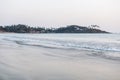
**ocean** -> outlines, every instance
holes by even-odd
[[[120,80],[120,34],[75,34],[71,33],[67,34],[63,33],[49,34],[27,34],[7,33],[1,33],[0,36],[0,80]]]

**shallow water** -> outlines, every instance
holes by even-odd
[[[117,34],[0,34],[0,80],[120,80],[120,36]]]

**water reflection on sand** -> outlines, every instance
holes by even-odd
[[[24,46],[20,46],[14,47],[1,45],[0,50],[0,80],[120,80],[120,62],[115,60],[103,59],[102,59],[98,57],[92,57],[88,55],[84,55],[91,52],[88,51],[72,50],[65,49],[67,50],[59,49],[52,49],[39,47]]]

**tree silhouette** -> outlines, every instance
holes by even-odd
[[[90,25],[89,27],[94,29],[99,28],[101,27],[97,25]]]
[[[96,29],[100,27],[97,25],[90,25],[89,28],[87,27],[75,25],[70,25],[65,27],[55,28],[51,28],[37,27],[31,27],[26,25],[20,24],[16,25],[14,25],[6,26],[2,27],[4,26],[0,26],[0,31],[3,32],[7,32],[22,33],[108,33],[105,31],[101,31],[103,30],[98,29]]]

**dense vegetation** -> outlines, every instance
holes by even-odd
[[[108,32],[100,30],[101,29],[96,29],[100,26],[94,25],[92,25],[88,27],[86,27],[75,25],[71,25],[66,27],[54,28],[46,28],[42,27],[44,28],[40,27],[35,28],[37,27],[32,27],[25,25],[19,24],[17,25],[4,26],[0,26],[0,32],[7,32],[22,33],[108,33]]]

